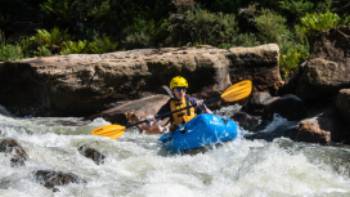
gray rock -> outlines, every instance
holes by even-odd
[[[9,139],[3,139],[0,143],[0,152],[3,152],[11,155],[11,159],[10,159],[12,168],[13,167],[16,167],[25,165],[25,162],[28,158],[28,156],[22,146],[20,146],[16,140],[8,138]]]
[[[42,185],[43,185],[47,188],[51,189],[54,191],[60,191],[54,186],[61,186],[66,185],[70,183],[85,183],[87,182],[76,175],[72,173],[66,173],[58,171],[43,170],[39,170],[34,172],[35,179]]]
[[[79,149],[78,149],[81,154],[88,158],[89,158],[94,161],[97,165],[102,164],[104,163],[105,155],[102,154],[98,151],[93,148],[86,146],[88,145],[82,145],[84,146],[80,146]]]
[[[350,87],[350,61],[346,64],[332,61],[321,58],[316,58],[310,60],[306,62],[302,69],[300,77],[298,83],[296,91],[297,95],[304,99],[309,100],[326,100],[336,95],[339,90],[344,87]]]
[[[118,123],[122,124],[126,124],[129,122],[134,122],[145,118],[149,115],[155,115],[159,110],[169,99],[169,97],[165,95],[157,94],[158,95],[153,95],[145,97],[140,99],[132,100],[120,103],[116,106],[109,109],[103,111],[89,118],[102,117],[109,121]]]

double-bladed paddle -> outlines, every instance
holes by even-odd
[[[244,80],[230,86],[221,93],[221,95],[205,101],[205,104],[207,104],[220,100],[220,99],[226,102],[236,102],[243,99],[248,97],[251,94],[252,90],[252,81],[250,80]],[[148,122],[147,118],[146,120],[139,121],[135,123],[129,124],[126,125],[126,126],[115,124],[108,125],[97,128],[92,130],[91,133],[93,135],[107,137],[114,139],[116,139],[122,136],[127,128],[138,125],[143,123]],[[169,116],[174,113],[187,109],[191,107],[197,107],[192,105],[191,105],[184,108],[159,115],[154,118],[157,120],[162,119]]]

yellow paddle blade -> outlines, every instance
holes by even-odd
[[[252,81],[250,80],[243,80],[243,81],[236,83],[225,90],[221,95],[221,99],[225,101],[226,102],[234,102],[238,101],[247,97],[251,94],[252,90]]]
[[[124,133],[126,129],[127,128],[121,125],[111,124],[113,125],[108,125],[100,127],[97,128],[91,131],[92,136],[93,135],[107,137],[114,139],[116,139],[122,136]]]

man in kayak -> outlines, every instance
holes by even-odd
[[[180,109],[185,108],[188,106],[193,106],[188,108],[171,114],[170,119],[166,125],[170,123],[169,131],[175,131],[179,126],[186,123],[195,117],[199,113],[212,113],[210,109],[204,104],[203,100],[197,99],[188,95],[187,90],[189,86],[187,81],[184,77],[180,76],[175,76],[170,82],[170,88],[172,92],[173,96],[166,104],[162,106],[156,116],[170,112],[176,111]],[[163,127],[159,122],[155,120],[155,116],[151,116],[147,118],[149,120],[149,124],[141,125],[140,129],[145,131],[148,133],[157,133],[165,131]]]

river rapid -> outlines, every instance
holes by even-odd
[[[91,196],[156,197],[196,197],[275,196],[332,196],[336,197],[350,196],[350,148],[345,146],[323,146],[315,144],[297,143],[284,138],[278,138],[271,142],[267,142],[263,140],[247,140],[242,137],[236,140],[211,149],[205,152],[192,155],[169,154],[163,149],[158,141],[159,135],[143,135],[132,129],[117,141],[89,135],[89,131],[94,127],[109,123],[102,119],[96,119],[92,121],[84,121],[79,118],[13,118],[0,115],[0,139],[13,138],[25,149],[29,158],[22,167],[11,167],[9,155],[0,152],[0,197],[15,197],[33,196],[38,197],[61,196]],[[55,192],[39,184],[32,173],[37,170],[51,170],[75,173],[87,183],[73,184],[58,187],[59,191]],[[94,148],[106,156],[104,164],[97,165],[92,161],[79,153],[78,148],[84,144]],[[286,123],[284,119],[276,117],[269,127],[277,126]],[[241,130],[241,135],[248,131]]]

